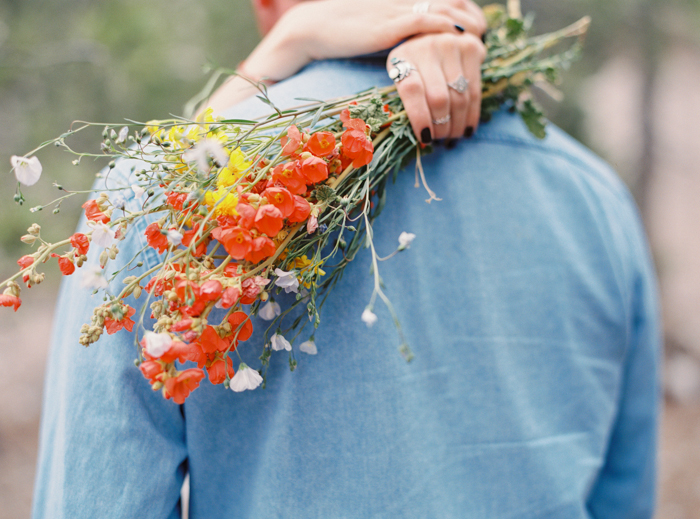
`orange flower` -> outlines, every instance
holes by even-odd
[[[244,312],[235,312],[228,316],[228,321],[232,327],[233,335],[236,339],[236,341],[245,341],[249,339],[253,332],[253,325],[249,315]]]
[[[270,238],[264,236],[260,236],[254,239],[253,239],[251,251],[244,258],[252,263],[257,263],[265,259],[270,257],[274,254],[276,249],[275,244]]]
[[[283,217],[281,212],[278,208],[271,204],[267,204],[259,207],[255,219],[255,226],[260,232],[265,234],[270,237],[274,237],[283,228]]]
[[[0,294],[0,306],[10,307],[14,307],[14,311],[17,311],[21,304],[21,299],[17,296],[6,294]]]
[[[236,210],[240,216],[238,221],[238,225],[243,228],[249,230],[253,227],[254,222],[257,211],[253,206],[244,202],[239,202],[237,205]]]
[[[240,227],[236,227],[225,229],[217,226],[212,232],[212,236],[221,243],[229,255],[236,260],[244,259],[251,249],[252,245],[252,238],[249,231]]]
[[[147,360],[140,364],[139,368],[144,376],[149,382],[153,384],[159,380],[160,376],[164,371],[163,366],[158,362],[154,360]]]
[[[101,222],[105,224],[110,222],[110,217],[103,213],[98,204],[96,200],[90,200],[81,206],[85,209],[85,213],[88,220]]]
[[[308,217],[311,211],[311,207],[308,201],[302,197],[295,195],[294,200],[295,207],[294,211],[288,218],[288,222],[292,223],[305,221]]]
[[[183,205],[187,198],[188,193],[178,193],[173,191],[166,193],[166,198],[169,205],[170,205],[175,209],[179,211],[183,210]]]
[[[157,249],[160,254],[161,254],[171,246],[166,236],[161,231],[159,224],[155,222],[149,225],[148,225],[144,233],[147,239],[147,242],[152,248]]]
[[[306,181],[300,169],[299,163],[297,161],[293,162],[290,162],[276,166],[273,170],[272,181],[274,183],[279,183],[285,186],[292,194],[304,194],[306,191]]]
[[[171,363],[177,360],[183,363],[187,361],[191,361],[197,363],[199,367],[204,366],[207,360],[206,355],[199,344],[197,342],[189,343],[183,342],[178,340],[174,340],[171,345],[170,349],[161,356],[160,360],[167,363]]]
[[[374,150],[373,143],[368,138],[364,132],[354,129],[348,129],[343,135],[341,139],[342,143],[342,153],[347,157],[351,159],[353,167],[358,168],[370,163],[372,159]]]
[[[74,273],[76,268],[72,260],[67,257],[63,256],[59,256],[55,254],[52,254],[52,257],[58,257],[58,262],[59,268],[62,274],[66,276],[70,275]]]
[[[76,250],[79,255],[87,255],[89,248],[89,241],[88,237],[84,234],[80,233],[75,233],[70,239],[71,244]]]
[[[293,196],[286,188],[280,187],[270,187],[263,192],[263,196],[272,204],[280,210],[283,218],[287,218],[294,210],[294,201]]]
[[[212,326],[208,325],[197,340],[197,342],[205,353],[210,354],[219,351],[223,352],[229,348],[230,342],[223,340]]]
[[[30,266],[34,263],[34,259],[32,256],[28,255],[24,255],[18,260],[17,261],[18,265],[23,269],[24,269]]]
[[[105,318],[105,328],[108,334],[113,334],[122,329],[126,329],[129,333],[133,331],[134,322],[131,318],[135,313],[135,309],[127,305],[122,305],[122,313],[126,308],[126,314],[116,315],[113,310],[112,318]],[[116,319],[113,317],[119,317]]]
[[[181,372],[175,377],[167,379],[165,383],[166,394],[166,398],[172,398],[176,404],[183,404],[192,391],[196,389],[205,375],[203,370],[198,368],[191,368]]]
[[[195,225],[192,229],[184,232],[182,239],[182,243],[185,247],[189,247],[197,235],[199,229],[199,225]],[[199,243],[195,248],[194,255],[196,257],[201,257],[206,253],[208,244],[210,240],[208,237]]]
[[[297,150],[302,140],[302,136],[299,130],[295,125],[291,125],[287,132],[287,136],[281,138],[280,142],[283,147],[282,152],[282,156],[288,156],[294,154]]]
[[[200,290],[202,298],[206,301],[214,301],[219,299],[223,291],[223,287],[220,281],[216,280],[209,280],[201,285]]]
[[[328,177],[328,165],[323,159],[311,156],[303,160],[301,164],[301,171],[308,185],[312,185],[327,179]]]
[[[231,358],[227,356],[225,362],[222,358],[218,358],[212,362],[207,368],[209,379],[212,384],[222,384],[226,378],[226,372],[228,372],[229,378],[234,376],[235,373],[232,364]]]
[[[305,146],[304,150],[309,152],[318,157],[324,157],[332,154],[335,149],[336,143],[334,135],[329,132],[318,132],[313,134]]]

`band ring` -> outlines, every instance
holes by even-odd
[[[417,70],[411,63],[405,60],[398,58],[391,58],[391,63],[393,67],[388,73],[390,78],[396,83],[398,83],[409,77],[409,76],[413,70]]]
[[[436,119],[432,120],[433,124],[437,125],[441,125],[446,124],[451,120],[451,116],[452,115],[448,114],[447,115],[441,118]]]
[[[414,4],[413,8],[413,12],[416,14],[423,14],[428,13],[428,12],[430,8],[430,2],[418,2]]]
[[[461,94],[462,94],[468,89],[469,85],[469,81],[461,74],[455,81],[446,83],[448,87],[451,88]]]

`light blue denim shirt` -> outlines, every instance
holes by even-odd
[[[553,126],[544,142],[532,138],[516,116],[503,112],[450,152],[440,149],[423,160],[428,182],[442,200],[428,205],[410,166],[389,189],[389,201],[373,229],[380,256],[392,251],[402,230],[418,235],[409,250],[380,265],[381,275],[400,317],[416,359],[407,364],[397,352],[397,335],[387,311],[377,306],[378,322],[370,329],[359,319],[373,290],[367,250],[356,257],[323,309],[315,357],[293,351],[299,367],[291,373],[288,352],[273,352],[267,388],[237,394],[204,381],[182,407],[161,398],[134,367],[133,336],[123,330],[86,349],[78,344],[79,330],[100,300],[81,287],[78,273],[65,280],[61,293],[47,375],[34,508],[34,519],[179,518],[180,487],[187,470],[191,477],[190,518],[486,518],[649,518],[653,515],[659,387],[659,328],[654,274],[639,218],[628,191],[605,164]],[[383,66],[361,61],[320,62],[270,89],[272,99],[281,107],[300,104],[294,97],[330,98],[389,83]],[[262,321],[256,321],[254,337],[239,349],[246,363],[257,369]],[[122,262],[146,244],[142,223],[120,245]],[[227,114],[245,118],[270,109],[253,99]],[[131,164],[121,163],[108,182],[126,182]],[[150,250],[144,268],[154,265],[158,256]]]

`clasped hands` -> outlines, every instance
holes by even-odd
[[[430,2],[416,2],[412,0],[316,0],[298,3],[286,11],[246,60],[241,72],[249,78],[279,80],[287,78],[312,61],[365,55],[391,48],[387,63],[387,72],[395,79],[397,88],[416,136],[421,142],[428,143],[435,139],[455,139],[472,136],[478,125],[481,101],[481,68],[486,52],[482,39],[487,27],[485,15],[472,0],[434,0]],[[216,113],[242,99],[233,93],[233,82],[223,85],[209,100]],[[397,82],[397,66],[405,72]]]

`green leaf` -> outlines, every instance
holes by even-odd
[[[538,139],[544,139],[546,136],[546,120],[540,108],[531,100],[526,100],[518,109],[519,112],[529,131]]]

